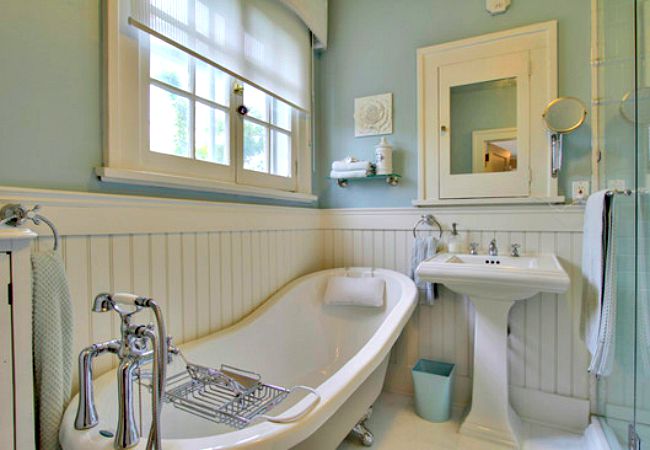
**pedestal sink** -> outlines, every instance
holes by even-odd
[[[475,337],[472,402],[469,412],[461,426],[460,433],[484,439],[515,448],[519,448],[521,441],[521,421],[510,405],[508,383],[508,354],[507,331],[509,310],[516,301],[528,298],[540,292],[563,293],[569,288],[570,280],[554,254],[541,254],[533,256],[510,257],[452,254],[441,254],[421,263],[416,271],[422,280],[439,283],[458,293],[468,295],[475,308]]]

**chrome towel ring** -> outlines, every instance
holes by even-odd
[[[56,251],[59,245],[59,234],[53,222],[38,213],[40,206],[36,205],[31,210],[19,204],[6,204],[0,211],[0,225],[21,226],[27,221],[32,221],[35,225],[39,225],[42,222],[49,226],[52,231],[54,239],[54,244],[53,249]]]
[[[422,224],[430,225],[432,228],[435,224],[439,230],[439,239],[441,239],[443,231],[441,224],[437,220],[432,214],[421,215],[420,219],[415,223],[412,231],[413,233],[413,237],[416,238],[417,236],[416,232],[418,231],[418,226]]]

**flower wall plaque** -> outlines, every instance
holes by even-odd
[[[354,114],[355,124],[355,137],[389,134],[393,133],[392,124],[392,93],[378,95],[358,98],[355,99],[355,110]]]

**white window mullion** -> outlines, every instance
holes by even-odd
[[[266,173],[271,173],[271,166],[272,162],[271,153],[272,150],[271,135],[270,127],[266,126],[268,127],[265,127],[266,136],[265,147],[265,155],[267,171]]]
[[[192,158],[196,160],[196,115],[196,108],[197,104],[196,99],[196,67],[194,59],[190,59],[190,65],[189,69],[191,97],[190,112],[190,143],[192,151]]]
[[[230,128],[232,136],[230,144],[232,164],[234,164],[235,170],[235,182],[240,183],[240,176],[243,166],[244,157],[243,156],[243,144],[244,140],[243,135],[243,116],[237,111],[239,107],[243,105],[243,94],[237,94],[235,91],[235,86],[241,83],[233,78],[231,83],[230,94],[230,114],[229,116],[231,124]]]
[[[273,173],[273,159],[272,154],[274,151],[274,144],[272,141],[272,135],[270,126],[268,126],[266,128],[267,141],[266,139],[266,155],[267,167],[268,173]],[[266,100],[267,117],[269,121],[269,125],[273,122],[273,110],[272,105],[273,101],[272,97],[268,96],[267,95]]]

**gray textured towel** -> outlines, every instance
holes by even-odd
[[[414,281],[418,289],[419,297],[419,303],[430,306],[433,305],[437,297],[437,288],[436,284],[420,280],[416,273],[417,268],[421,262],[436,255],[437,251],[438,241],[435,237],[431,236],[415,237],[413,241],[411,259],[410,276]]]
[[[60,422],[71,395],[73,323],[71,298],[62,260],[54,250],[32,254],[33,295],[33,347],[38,449],[47,450],[60,448],[58,439]]]

